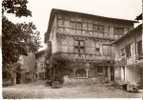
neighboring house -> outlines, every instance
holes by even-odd
[[[143,17],[142,13],[138,16],[137,16],[136,20],[141,20]]]
[[[99,16],[81,13],[57,9],[53,9],[50,17],[48,29],[47,33],[45,35],[45,42],[50,43],[47,41],[51,41],[51,45],[52,55],[56,53],[66,58],[71,60],[71,64],[70,62],[68,67],[73,69],[71,74],[73,77],[86,77],[86,78],[90,77],[94,77],[98,75],[101,75],[108,78],[108,80],[114,80],[114,55],[112,55],[112,47],[110,44],[118,39],[122,36],[126,34],[129,30],[133,29],[133,25],[135,21],[122,19]]]
[[[115,54],[115,63],[116,61],[115,68],[115,80],[118,81],[122,81],[127,82],[131,84],[134,84],[140,86],[142,85],[143,87],[143,45],[142,40],[143,40],[142,23],[135,28],[131,30],[125,35],[113,43],[113,44],[115,48],[114,50]],[[141,15],[137,18],[138,20],[142,18]]]
[[[45,61],[46,57],[46,50],[43,50],[36,53],[36,78],[39,80],[44,80],[46,77],[46,65]]]
[[[27,56],[23,55],[21,55],[18,62],[18,63],[21,65],[17,67],[15,75],[15,83],[17,84],[21,83],[25,83],[30,82],[35,80],[35,74],[36,76],[35,71],[35,67],[36,63],[35,54],[30,52],[30,53],[27,54]]]

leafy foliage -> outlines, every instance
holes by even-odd
[[[40,45],[40,40],[39,36],[40,34],[36,29],[35,25],[32,23],[25,24],[27,23],[16,24],[16,25],[11,22],[5,17],[3,17],[2,20],[2,47],[3,51],[2,49],[3,67],[4,65],[3,70],[6,71],[11,70],[12,66],[10,66],[14,63],[16,63],[19,58],[20,55],[27,55],[27,52],[35,52],[39,49]]]
[[[27,9],[27,5],[28,1],[26,0],[3,0],[2,3],[2,12],[4,12],[4,11],[8,13],[12,13],[19,17],[23,16],[27,16],[25,17],[30,16],[31,16],[31,11]]]
[[[2,58],[3,70],[2,68],[3,74],[3,78],[6,79],[11,79],[12,75],[11,73],[16,69],[16,64],[18,60],[20,55],[27,55],[27,52],[32,51],[32,52],[36,52],[40,46],[40,41],[39,34],[40,34],[36,29],[35,25],[32,23],[31,22],[27,24],[28,23],[25,23],[15,24],[10,21],[6,18],[5,13],[9,13],[14,14],[18,17],[25,16],[31,16],[31,10],[30,12],[27,8],[27,5],[28,1],[26,0],[3,0],[2,3]]]
[[[64,75],[70,74],[72,70],[73,69],[70,69],[68,65],[69,65],[70,61],[71,60],[69,60],[64,57],[62,57],[58,52],[56,55],[55,53],[52,57],[52,60],[51,61],[52,67],[50,68],[51,72],[50,70],[51,74],[50,72],[51,75],[49,75],[50,77],[49,78],[51,83],[47,83],[50,84],[51,84],[58,81],[60,83],[58,84],[63,84],[64,80]]]
[[[24,42],[26,44],[28,51],[34,52],[38,52],[36,51],[41,47],[40,44],[40,32],[36,30],[36,26],[31,22],[27,23],[29,24],[24,23],[18,24],[16,25],[19,30],[20,28],[21,34],[20,32],[21,36],[20,34],[21,40],[21,42]]]
[[[21,42],[21,38],[19,33],[21,33],[20,30],[15,26],[17,25],[15,25],[6,19],[6,17],[3,17],[2,22],[3,23],[2,26],[2,47],[3,51],[2,49],[3,59],[3,64],[7,63],[10,62],[8,63],[16,62],[18,59],[18,55],[21,54],[25,54],[26,52],[24,47],[23,49],[24,43]]]

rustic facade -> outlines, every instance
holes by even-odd
[[[56,53],[66,58],[71,60],[71,63],[66,67],[72,68],[73,72],[69,75],[71,76],[78,77],[86,77],[86,78],[90,77],[94,77],[100,75],[105,77],[109,80],[114,80],[114,56],[112,52],[113,48],[110,44],[118,39],[125,34],[134,27],[133,26],[134,21],[130,20],[121,19],[113,18],[106,17],[93,15],[75,12],[56,9],[53,9],[50,17],[48,29],[47,33],[45,35],[45,40],[46,42],[51,41],[52,47],[51,45],[52,55]]]
[[[46,53],[45,52],[47,51],[43,50],[36,53],[36,79],[39,80],[44,80],[46,76],[46,63],[45,65]]]
[[[143,82],[143,44],[142,42],[143,38],[142,27],[142,23],[135,28],[130,31],[125,35],[124,36],[113,43],[115,50],[114,48],[115,56],[115,62],[116,60],[115,69],[115,80],[118,81],[122,81],[126,82],[130,84],[133,84],[137,86],[141,87],[141,86]],[[141,19],[141,15],[140,14],[140,18],[136,18],[139,19]]]
[[[19,65],[20,64],[17,68],[15,73],[14,74],[14,84],[25,83],[29,82],[34,81],[36,77],[34,76],[36,75],[35,71],[36,61],[35,54],[31,52],[30,52],[26,55],[28,56],[22,55],[21,55],[18,61]]]

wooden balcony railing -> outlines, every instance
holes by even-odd
[[[91,54],[80,54],[80,55],[76,53],[71,53],[63,52],[58,53],[63,57],[68,58],[66,59],[80,60],[85,60],[86,62],[86,60],[90,61],[99,60],[110,60],[113,58],[110,56],[101,55]]]
[[[115,40],[119,39],[121,36],[122,35],[118,36],[120,35],[112,35],[108,33],[104,33],[106,32],[102,33],[90,31],[86,31],[86,32],[81,30],[81,31],[78,32],[77,30],[76,35],[72,28],[70,28],[66,29],[66,30],[61,27],[60,28],[59,27],[57,31],[59,35],[60,34],[67,35],[74,36],[72,35],[77,36],[90,37],[95,38],[93,37],[97,38],[101,38]]]

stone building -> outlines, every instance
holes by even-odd
[[[14,79],[14,83],[17,84],[31,82],[35,80],[35,75],[36,75],[35,71],[36,61],[35,54],[31,52],[29,52],[26,57],[26,55],[21,55],[18,61],[18,63],[21,65],[18,66],[14,75],[15,76]]]
[[[35,54],[36,58],[36,79],[39,80],[44,80],[46,75],[46,64],[45,66],[46,53],[45,54],[46,50],[42,50],[40,51]]]
[[[115,63],[116,61],[115,68],[115,80],[118,81],[122,81],[127,82],[127,83],[136,85],[140,86],[142,85],[143,87],[143,45],[142,40],[143,40],[142,23],[135,28],[131,30],[125,35],[113,43],[115,50],[114,48],[115,56]],[[140,17],[139,16],[135,19],[139,19],[138,20],[142,18],[140,14]]]
[[[72,68],[72,72],[71,72],[70,76],[77,77],[83,77],[87,78],[89,77],[102,76],[106,77],[109,80],[114,80],[114,55],[112,54],[113,50],[112,46],[110,44],[118,39],[122,36],[126,34],[127,32],[133,28],[133,25],[135,21],[122,19],[105,17],[101,16],[94,15],[76,12],[57,9],[53,9],[50,16],[48,29],[45,35],[45,42],[51,41],[51,45],[52,55],[56,53],[57,53],[67,59],[70,59],[71,63],[66,67],[71,68]]]

